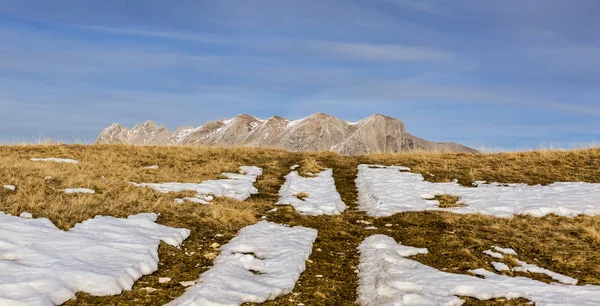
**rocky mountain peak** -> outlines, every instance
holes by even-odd
[[[355,123],[345,121],[326,113],[316,113],[302,119],[290,120],[277,116],[262,120],[247,114],[239,114],[233,118],[210,121],[196,128],[188,126],[178,128],[172,132],[165,127],[152,121],[148,121],[131,129],[115,123],[103,130],[95,142],[100,144],[119,143],[165,145],[171,144],[188,145],[236,146],[249,146],[283,148],[293,151],[333,151],[348,155],[356,155],[379,152],[396,152],[415,149],[442,151],[476,152],[475,150],[453,143],[437,143],[424,140],[407,133],[403,122],[395,118],[376,113]]]

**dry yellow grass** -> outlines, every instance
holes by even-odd
[[[326,168],[317,160],[316,156],[324,153],[306,153],[302,160],[299,164],[300,166],[298,170],[300,175],[308,177],[313,177],[315,176]]]
[[[301,192],[295,195],[298,199],[303,200],[309,196],[309,194],[305,192]]]
[[[459,215],[446,212],[411,212],[378,219],[371,218],[356,210],[356,189],[354,183],[359,163],[409,166],[416,172],[423,173],[427,180],[441,182],[457,179],[466,186],[479,179],[509,183],[547,184],[556,181],[579,181],[600,183],[600,150],[558,151],[494,154],[463,154],[412,152],[399,154],[381,154],[357,157],[343,157],[333,153],[291,153],[281,150],[238,148],[230,149],[179,147],[96,146],[37,145],[33,146],[0,146],[0,183],[17,185],[16,193],[0,189],[0,211],[17,215],[25,210],[37,217],[47,217],[64,229],[99,214],[120,217],[142,212],[156,212],[162,214],[157,222],[170,226],[190,228],[193,233],[180,250],[163,244],[159,251],[161,261],[158,272],[138,280],[133,291],[110,297],[92,297],[82,293],[67,305],[161,305],[180,295],[185,289],[176,282],[193,280],[210,267],[216,251],[209,246],[215,242],[223,244],[233,237],[240,228],[254,223],[263,216],[274,222],[311,227],[320,231],[311,259],[292,294],[269,302],[265,305],[352,305],[356,297],[357,276],[354,271],[358,262],[357,246],[364,238],[377,233],[388,235],[407,245],[428,248],[431,253],[415,257],[421,262],[446,271],[464,273],[473,268],[492,269],[489,258],[481,252],[493,245],[511,247],[517,250],[520,259],[579,279],[581,284],[600,284],[600,217],[581,216],[574,218],[551,216],[540,218],[520,216],[510,219],[501,219],[478,215]],[[276,213],[266,213],[274,207],[284,176],[293,164],[300,164],[305,172],[318,172],[325,168],[332,168],[338,191],[349,208],[343,215],[314,217],[299,215],[290,207],[280,207]],[[244,202],[217,198],[211,206],[191,203],[177,204],[173,200],[181,194],[162,194],[149,189],[132,187],[128,182],[195,182],[218,178],[221,172],[234,172],[241,165],[261,166],[265,171],[255,185],[261,192]],[[62,157],[80,160],[78,165],[28,161],[32,157]],[[88,187],[98,191],[96,195],[67,195],[59,191],[68,187]],[[483,302],[467,299],[467,305],[507,304],[504,300]],[[366,230],[360,220],[372,222],[379,230]],[[173,283],[159,284],[158,277],[172,277]],[[148,293],[141,287],[156,287],[156,292]],[[543,281],[550,281],[544,276],[527,274]],[[150,165],[160,165],[156,170],[144,169]],[[516,305],[524,300],[509,302]]]
[[[439,201],[439,203],[438,207],[443,208],[462,207],[466,205],[458,202],[460,199],[459,197],[447,194],[443,194],[441,195],[437,195],[432,199]]]

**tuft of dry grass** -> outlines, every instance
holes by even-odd
[[[438,201],[439,202],[438,207],[443,208],[463,207],[466,204],[460,203],[457,202],[461,199],[459,197],[447,194],[444,194],[440,195],[436,195],[433,199]]]
[[[33,146],[0,146],[0,184],[17,185],[16,193],[0,189],[0,211],[17,215],[27,210],[37,217],[47,217],[61,228],[68,229],[76,223],[98,215],[110,215],[120,217],[143,212],[160,212],[159,224],[192,229],[192,234],[180,250],[163,244],[159,250],[160,260],[158,272],[141,278],[132,290],[117,296],[95,297],[80,293],[65,305],[162,305],[182,294],[185,289],[177,282],[194,280],[210,267],[218,251],[211,247],[214,243],[225,244],[242,228],[266,216],[267,220],[293,226],[300,225],[317,229],[319,234],[305,272],[301,276],[292,294],[264,303],[268,305],[353,305],[356,298],[358,254],[356,248],[363,239],[373,234],[386,234],[406,245],[429,248],[429,254],[413,257],[418,261],[447,272],[468,274],[468,270],[478,268],[493,270],[490,258],[481,252],[494,245],[514,248],[519,254],[519,259],[579,279],[580,284],[600,284],[600,217],[581,216],[574,218],[551,216],[540,218],[517,216],[511,219],[501,219],[488,216],[455,214],[448,212],[407,212],[376,220],[356,210],[357,193],[355,183],[358,163],[408,166],[431,182],[446,182],[456,178],[462,184],[469,187],[474,180],[508,183],[546,184],[558,181],[600,182],[600,150],[559,151],[489,154],[464,154],[415,152],[348,157],[329,152],[309,153],[292,153],[281,150],[244,148],[150,147],[119,145],[37,145]],[[281,207],[274,213],[267,213],[278,199],[278,193],[290,166],[299,163],[302,171],[317,173],[325,168],[332,168],[337,189],[348,208],[342,215],[317,217],[300,215],[291,207]],[[191,203],[175,204],[174,198],[190,193],[162,194],[146,188],[133,187],[127,182],[195,182],[218,178],[222,172],[236,172],[242,164],[263,167],[264,173],[255,184],[261,193],[243,202],[227,199],[216,199],[210,206]],[[77,165],[28,161],[32,157],[63,157],[81,160]],[[522,305],[526,300],[479,301],[467,299],[466,305]],[[97,191],[96,195],[67,195],[59,191],[67,187],[88,187]],[[546,276],[525,273],[521,275],[549,282]],[[158,283],[158,277],[171,277],[174,281],[164,284]],[[356,221],[371,222],[378,230],[367,230],[365,224]],[[143,169],[148,165],[160,165],[158,170]],[[143,287],[155,287],[157,292],[147,293]]]
[[[298,199],[303,200],[309,196],[309,194],[305,192],[302,192],[298,193],[295,195]]]
[[[316,157],[323,153],[307,153],[299,164],[301,166],[298,170],[300,175],[308,177],[314,177],[326,168],[320,163]]]

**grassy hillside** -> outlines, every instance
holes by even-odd
[[[160,212],[159,224],[192,229],[192,234],[180,250],[163,244],[159,250],[161,261],[158,272],[138,280],[133,291],[110,297],[93,297],[79,293],[77,299],[65,305],[161,305],[182,294],[185,289],[177,282],[197,279],[199,274],[207,270],[218,251],[210,247],[214,243],[224,244],[234,236],[238,230],[266,216],[269,221],[315,228],[320,232],[306,270],[301,276],[292,294],[266,303],[270,305],[351,305],[356,298],[358,253],[355,249],[364,238],[376,233],[387,234],[406,245],[429,248],[430,254],[414,257],[421,262],[445,271],[463,273],[475,268],[492,269],[489,258],[481,252],[495,245],[515,248],[520,259],[578,279],[580,284],[600,284],[600,217],[583,216],[574,218],[551,216],[540,218],[524,216],[506,219],[477,215],[460,215],[444,212],[413,212],[375,219],[355,210],[357,194],[354,181],[359,163],[409,166],[430,181],[443,182],[457,178],[461,184],[470,185],[475,179],[508,183],[547,184],[557,181],[576,181],[600,183],[600,150],[564,151],[545,151],[525,153],[492,154],[410,153],[347,157],[331,153],[292,153],[281,150],[238,148],[228,149],[181,147],[88,146],[39,145],[35,146],[0,146],[0,183],[17,185],[16,193],[0,188],[0,211],[17,215],[24,211],[31,212],[36,217],[48,217],[60,228],[68,229],[77,223],[100,214],[120,217],[143,212]],[[276,213],[267,213],[278,199],[277,192],[284,181],[283,177],[295,163],[300,165],[299,172],[315,172],[322,168],[333,168],[337,188],[349,209],[340,216],[303,217],[289,207],[280,207]],[[173,200],[183,194],[162,194],[149,189],[132,187],[126,182],[199,182],[206,179],[216,179],[224,171],[236,172],[242,164],[263,167],[264,173],[255,185],[261,193],[243,202],[217,198],[211,206],[191,203],[177,204]],[[62,157],[80,160],[78,165],[28,161],[33,157]],[[97,191],[96,195],[68,195],[58,191],[67,187],[88,187]],[[158,284],[158,277],[171,277],[173,281],[166,284]],[[471,305],[487,305],[491,303],[468,300]],[[534,274],[526,275],[544,281],[551,279]],[[366,222],[372,223],[378,230],[366,230]],[[149,294],[143,287],[155,287],[157,291]],[[158,170],[144,169],[150,165],[160,165]],[[526,301],[518,300],[510,303],[518,304]]]

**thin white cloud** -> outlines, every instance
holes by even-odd
[[[384,62],[449,62],[455,60],[455,54],[449,51],[437,50],[424,47],[392,44],[377,44],[336,42],[326,41],[309,41],[307,42],[294,44],[294,48],[297,50],[347,59]]]
[[[447,12],[442,9],[439,5],[442,1],[438,0],[387,0],[385,1],[390,2],[400,6],[406,8],[431,14],[440,15],[447,15]]]
[[[75,25],[74,27],[80,29],[107,32],[124,35],[148,37],[190,41],[211,44],[216,44],[235,45],[240,43],[239,38],[236,38],[196,32],[180,32],[164,31],[148,30],[118,27],[96,26]]]

